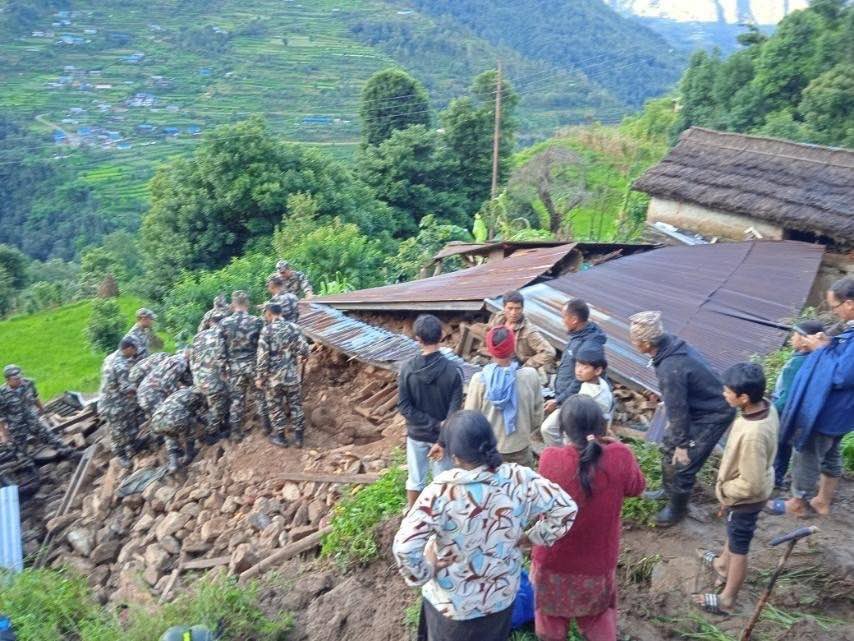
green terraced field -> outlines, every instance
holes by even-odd
[[[376,0],[315,0],[309,1],[256,0],[252,3],[224,0],[145,1],[75,0],[71,15],[47,15],[25,31],[0,27],[1,111],[31,125],[45,143],[32,152],[57,157],[56,162],[68,163],[94,191],[108,218],[136,221],[147,206],[147,182],[160,162],[189,152],[198,141],[198,134],[259,112],[265,114],[276,132],[289,141],[318,145],[337,158],[350,158],[358,143],[357,104],[362,86],[375,71],[391,66],[405,66],[425,83],[437,108],[463,91],[475,74],[492,67],[499,56],[522,94],[521,118],[526,140],[536,132],[543,138],[560,125],[590,117],[609,118],[625,108],[577,72],[526,59],[514,51],[495,46],[460,27],[417,12],[401,12],[399,3]],[[544,85],[565,85],[570,106],[556,107],[539,97]],[[406,33],[411,46],[393,40],[373,42],[367,34],[377,26]],[[66,132],[71,145],[56,145],[51,136],[56,127]],[[329,123],[306,123],[303,118],[320,115],[332,118]],[[77,44],[60,44],[62,35],[83,39]],[[151,94],[154,102],[132,101],[138,94]],[[81,138],[94,143],[80,148],[75,143]],[[96,136],[117,138],[107,143]]]

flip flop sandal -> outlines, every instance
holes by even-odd
[[[769,501],[768,501],[763,509],[763,511],[769,514],[777,516],[781,516],[787,514],[786,505],[786,499],[774,499]]]
[[[697,549],[697,551],[703,568],[711,572],[715,577],[714,588],[720,590],[725,586],[727,577],[719,572],[714,565],[714,561],[719,557],[713,551]]]
[[[723,610],[720,606],[719,594],[709,593],[700,595],[692,595],[693,597],[702,596],[703,600],[703,603],[692,602],[697,608],[707,613],[722,616],[730,616],[730,612]]]

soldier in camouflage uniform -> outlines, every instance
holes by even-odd
[[[225,369],[229,395],[229,428],[231,440],[238,442],[243,438],[243,425],[247,396],[258,396],[253,391],[252,384],[254,377],[256,353],[259,334],[263,326],[261,319],[248,313],[249,301],[248,295],[242,291],[235,291],[232,295],[232,314],[220,322],[219,331],[223,346],[223,353],[225,361]]]
[[[285,291],[284,286],[284,281],[280,275],[276,274],[268,277],[266,284],[270,298],[264,305],[259,305],[259,309],[263,312],[267,303],[277,304],[282,307],[282,318],[287,321],[297,323],[299,319],[299,300],[296,295]]]
[[[206,312],[198,327],[197,331],[200,332],[209,328],[215,325],[224,318],[229,315],[231,311],[229,307],[228,303],[224,294],[218,294],[213,301],[213,308]]]
[[[217,325],[219,321],[212,321],[215,325],[198,333],[194,339],[191,350],[190,365],[194,385],[201,393],[205,395],[208,407],[207,428],[207,442],[213,442],[224,432],[228,407],[228,392],[224,378],[224,367],[225,359],[224,344],[221,338]]]
[[[119,348],[105,359],[102,368],[102,379],[98,404],[99,415],[104,419],[110,431],[113,454],[118,457],[120,465],[129,468],[136,448],[136,439],[139,427],[138,419],[139,409],[135,397],[136,388],[129,381],[130,370],[137,361],[137,344],[134,339],[126,337],[119,343]]]
[[[276,272],[272,272],[269,276],[281,276],[283,283],[283,291],[295,295],[299,298],[311,299],[313,296],[313,290],[308,278],[304,273],[291,269],[290,264],[285,260],[279,260],[276,265]]]
[[[129,373],[129,381],[136,387],[140,384],[151,371],[166,360],[170,355],[165,352],[155,352],[140,360],[132,367]]]
[[[5,423],[12,445],[18,453],[19,458],[26,462],[31,462],[33,452],[30,448],[30,441],[34,441],[36,450],[42,444],[50,445],[62,455],[68,455],[71,451],[45,424],[38,415],[43,412],[43,406],[40,400],[34,382],[21,376],[21,368],[15,365],[7,365],[4,369],[6,384],[0,388],[0,419]]]
[[[152,326],[157,316],[150,310],[146,308],[142,308],[137,311],[135,324],[128,332],[125,337],[132,339],[137,343],[138,349],[137,354],[138,358],[145,358],[148,354],[150,344],[153,331]]]
[[[151,417],[150,428],[153,433],[164,437],[168,458],[168,469],[170,473],[176,472],[181,466],[189,463],[195,454],[195,425],[200,422],[199,417],[205,406],[205,395],[195,387],[185,387],[174,392],[158,406]],[[182,441],[186,443],[186,447],[182,447]]]
[[[137,387],[136,397],[139,406],[145,413],[147,417],[151,416],[157,406],[180,387],[192,384],[191,374],[189,368],[189,350],[185,349],[167,357],[149,373]]]
[[[267,303],[265,310],[266,324],[261,333],[258,344],[256,368],[256,387],[265,393],[266,403],[273,426],[273,433],[270,437],[270,442],[283,448],[288,446],[286,431],[289,413],[293,426],[296,446],[302,448],[305,423],[302,405],[299,359],[308,356],[309,348],[298,326],[281,318],[282,308],[279,304]],[[290,412],[285,407],[286,402]]]

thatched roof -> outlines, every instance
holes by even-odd
[[[787,228],[823,235],[846,244],[854,242],[854,151],[745,135],[719,132],[700,128],[691,128],[682,134],[679,142],[659,164],[649,170],[635,182],[634,188],[660,198],[694,203],[710,209],[740,214],[773,222]]]

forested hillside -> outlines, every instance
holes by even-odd
[[[641,98],[659,92],[675,80],[678,62],[654,35],[642,29],[630,34],[628,22],[594,0],[565,4],[558,17],[548,16],[549,32],[534,31],[543,48],[470,23],[466,16],[439,15],[431,8],[380,0],[314,0],[309,3],[258,0],[250,5],[232,0],[170,2],[131,0],[12,0],[0,14],[0,56],[4,91],[0,95],[0,180],[4,196],[0,211],[0,241],[15,244],[34,257],[73,259],[86,246],[115,230],[135,230],[149,203],[148,183],[157,165],[196,148],[199,136],[217,126],[262,113],[274,136],[319,148],[337,158],[351,160],[359,142],[358,99],[363,85],[376,70],[397,66],[410,70],[430,92],[430,109],[439,109],[466,90],[472,78],[500,61],[523,98],[517,114],[520,141],[541,139],[560,126],[576,122],[616,120]],[[529,17],[545,17],[538,2],[515,3],[507,33],[534,26]],[[653,83],[637,66],[658,70]],[[554,55],[540,56],[537,50],[554,49]]]

